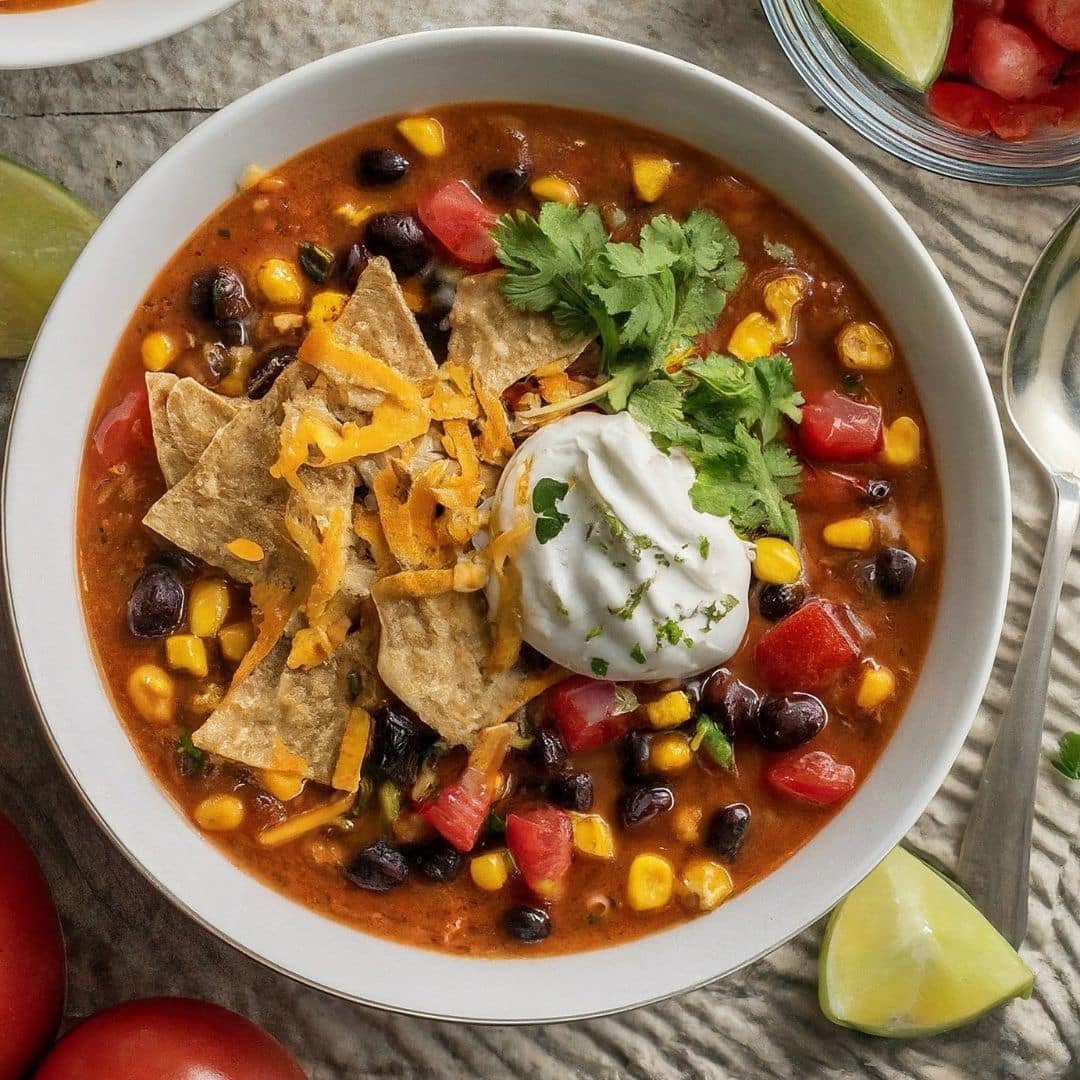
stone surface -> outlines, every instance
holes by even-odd
[[[0,764],[0,804],[24,830],[43,861],[62,914],[69,945],[69,1021],[127,997],[179,993],[211,999],[246,1013],[291,1045],[315,1080],[373,1076],[676,1076],[933,1078],[1080,1076],[1080,852],[1077,799],[1044,763],[1036,814],[1031,925],[1024,955],[1037,972],[1034,996],[955,1034],[906,1044],[866,1037],[830,1026],[816,1007],[815,975],[820,926],[720,984],[625,1016],[544,1028],[472,1028],[398,1017],[347,1004],[279,977],[230,949],[170,906],[110,845],[64,780],[36,724],[4,631],[5,753]],[[208,113],[283,71],[346,46],[407,31],[466,24],[548,25],[600,33],[652,46],[734,78],[807,122],[859,164],[888,195],[923,239],[960,299],[997,388],[1003,343],[1013,303],[1035,256],[1076,199],[1075,191],[979,188],[915,171],[863,142],[815,100],[782,57],[757,6],[745,0],[628,0],[622,4],[582,0],[452,0],[439,4],[407,0],[378,8],[339,0],[247,0],[201,27],[139,52],[67,69],[0,74],[0,151],[51,174],[103,213],[166,148]],[[913,849],[951,868],[983,758],[1005,702],[1036,580],[1046,528],[1048,492],[1010,432],[1014,501],[1014,575],[1005,630],[986,700],[951,776],[908,837]],[[1080,559],[1073,558],[1059,622],[1044,746],[1048,755],[1062,730],[1074,726],[1080,678]],[[5,426],[18,378],[17,366],[0,367],[0,416]]]

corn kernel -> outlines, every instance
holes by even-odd
[[[718,906],[732,893],[734,886],[730,873],[723,865],[709,859],[697,859],[687,865],[680,877],[680,896],[687,905],[703,911],[713,910]]]
[[[764,537],[755,543],[756,552],[753,567],[754,576],[765,583],[779,585],[788,585],[797,582],[802,574],[801,558],[797,549],[791,544],[783,539],[772,537]]]
[[[683,734],[672,732],[654,738],[651,744],[649,754],[649,765],[661,774],[672,774],[684,771],[691,763],[693,755],[688,739]]]
[[[658,855],[645,853],[636,856],[630,866],[627,883],[627,899],[630,907],[636,911],[644,911],[657,910],[664,907],[671,901],[674,885],[674,874],[670,862]]]
[[[332,212],[347,224],[357,228],[365,224],[376,212],[376,208],[369,204],[359,207],[350,202],[337,205]]]
[[[892,671],[886,667],[877,666],[866,669],[859,683],[856,700],[859,708],[868,711],[878,708],[894,694],[896,687],[896,679]]]
[[[921,435],[918,424],[910,417],[900,416],[884,430],[884,447],[882,453],[883,460],[888,464],[900,467],[912,466],[920,459]]]
[[[665,191],[674,173],[674,164],[665,158],[648,155],[633,155],[631,167],[634,190],[640,200],[649,203],[656,202]]]
[[[261,546],[257,542],[244,538],[236,538],[225,545],[228,553],[243,561],[255,563],[261,561],[265,554]]]
[[[264,296],[270,303],[285,305],[296,305],[302,302],[304,294],[303,286],[296,268],[292,263],[284,259],[272,258],[261,264],[256,273],[256,282]]]
[[[348,300],[348,296],[343,293],[331,290],[318,292],[313,298],[306,314],[306,320],[309,327],[315,328],[321,325],[335,322],[340,316]]]
[[[615,851],[612,833],[607,822],[600,814],[571,812],[571,817],[573,832],[573,843],[576,850],[582,854],[595,858],[607,860],[615,859]]]
[[[430,117],[407,117],[398,122],[396,126],[399,133],[418,151],[426,157],[439,157],[446,151],[445,131],[439,121]]]
[[[535,179],[530,185],[530,191],[537,200],[542,202],[547,201],[559,202],[565,205],[574,205],[578,202],[579,194],[575,186],[571,183],[557,176],[546,176]]]
[[[175,702],[173,680],[166,671],[157,665],[148,663],[137,666],[129,675],[127,683],[127,690],[129,698],[142,718],[154,724],[165,725],[173,719]]]
[[[839,357],[844,366],[855,371],[875,373],[884,371],[890,368],[894,359],[894,351],[891,343],[882,330],[873,323],[855,322],[844,325],[837,337],[837,348]]]
[[[208,659],[205,645],[201,639],[191,634],[170,635],[165,641],[166,659],[169,667],[175,670],[188,672],[197,677],[205,677],[208,673]]]
[[[256,363],[257,358],[254,350],[251,346],[233,347],[229,350],[232,366],[228,373],[219,383],[216,389],[225,396],[234,397],[241,397],[246,395],[248,378]]]
[[[178,351],[175,341],[168,335],[161,331],[156,331],[147,335],[142,341],[140,350],[143,363],[146,369],[153,372],[165,371],[176,358]]]
[[[749,361],[772,354],[775,336],[773,322],[760,312],[752,312],[743,318],[733,332],[728,344],[728,352],[740,360]]]
[[[198,580],[192,588],[189,597],[189,623],[192,634],[198,637],[203,638],[215,636],[221,629],[228,614],[230,599],[228,587],[224,579],[214,578]]]
[[[874,524],[869,518],[848,518],[832,522],[823,529],[823,539],[830,547],[855,551],[867,551],[874,541]]]
[[[672,820],[674,834],[678,839],[688,843],[695,842],[700,838],[703,815],[702,809],[697,806],[678,806],[673,815]]]
[[[218,634],[218,640],[222,655],[231,663],[239,663],[250,649],[255,637],[252,624],[248,621],[229,624],[221,628]]]
[[[299,796],[303,791],[305,784],[304,778],[296,774],[272,769],[257,770],[257,778],[261,787],[282,802],[289,801]]]
[[[655,728],[676,727],[690,719],[692,712],[690,701],[686,693],[679,691],[671,691],[654,701],[647,703],[644,707],[644,712],[651,726]]]
[[[262,179],[268,175],[268,171],[255,163],[249,163],[240,174],[237,181],[237,187],[241,190],[248,190],[256,186]]]
[[[201,828],[207,831],[229,831],[237,829],[242,823],[245,815],[244,803],[235,795],[213,795],[205,798],[197,804],[193,813],[194,819]]]
[[[509,878],[510,868],[509,854],[507,850],[500,848],[473,857],[470,863],[470,875],[474,883],[484,891],[495,892],[502,888]]]
[[[728,344],[728,351],[737,358],[748,361],[774,353],[778,347],[792,340],[795,335],[795,309],[805,296],[808,287],[806,279],[801,274],[789,273],[769,282],[765,287],[763,295],[764,305],[771,318],[759,312],[750,313],[736,327]]]

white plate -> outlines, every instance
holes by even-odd
[[[171,36],[205,20],[233,5],[238,0],[86,0],[79,4],[37,11],[0,14],[0,69],[38,68],[77,63],[128,51]]]
[[[54,303],[28,365],[11,433],[5,491],[7,572],[24,659],[54,749],[89,806],[122,849],[176,903],[237,947],[288,974],[333,993],[404,1012],[488,1022],[541,1022],[626,1009],[708,982],[762,956],[821,916],[898,842],[942,783],[964,739],[987,681],[1003,614],[1010,555],[1010,510],[1003,442],[988,383],[970,333],[941,275],[905,221],[859,171],[819,137],[765,101],[706,71],[657,53],[600,38],[532,29],[471,29],[410,35],[343,52],[284,76],[205,121],[152,167],[101,225]],[[480,100],[551,102],[618,115],[700,144],[759,181],[815,226],[877,299],[911,365],[933,436],[943,487],[947,544],[941,606],[923,673],[903,721],[876,768],[848,804],[813,841],[769,877],[709,915],[616,948],[556,958],[486,961],[420,950],[362,934],[295,904],[236,868],[190,825],[142,766],[108,704],[86,635],[76,586],[73,511],[83,442],[93,401],[116,342],[154,276],[200,222],[234,191],[234,180],[249,161],[270,165],[340,131],[382,115],[432,104]]]

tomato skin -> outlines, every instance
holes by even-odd
[[[526,884],[535,892],[542,896],[551,897],[570,868],[573,848],[573,832],[571,819],[564,810],[549,804],[544,804],[524,810],[516,810],[508,815],[506,823],[506,835],[507,845]]]
[[[1064,62],[1064,52],[1035,30],[1019,26],[991,14],[979,20],[972,33],[970,51],[969,74],[975,83],[1009,101],[1021,101],[1031,99],[1049,91]]]
[[[851,766],[837,762],[831,755],[821,750],[789,753],[773,761],[765,768],[765,781],[775,792],[820,806],[832,805],[847,797],[854,790],[856,778],[855,770]]]
[[[59,1042],[34,1076],[34,1080],[306,1080],[298,1063],[279,1042],[246,1018],[217,1005],[181,998],[151,998],[128,1002],[103,1011],[82,1022]]]
[[[842,672],[857,662],[861,652],[848,629],[842,624],[834,606],[826,601],[817,599],[811,601],[770,628],[759,640],[754,652],[754,661],[757,672],[770,691],[783,692],[798,690],[809,691],[825,687]]]
[[[111,468],[128,459],[134,453],[146,450],[153,446],[153,436],[148,397],[146,386],[142,384],[126,393],[119,403],[104,415],[93,432],[92,443],[105,467]]]
[[[799,428],[800,445],[807,456],[817,460],[844,462],[866,461],[883,447],[882,409],[874,404],[861,402],[835,391],[828,391],[804,406],[802,423]]]
[[[964,82],[941,81],[932,87],[926,100],[932,114],[945,125],[972,135],[988,135],[991,131],[991,116],[1006,104],[998,96],[980,87]]]
[[[1026,0],[1025,13],[1040,31],[1059,46],[1070,51],[1080,52],[1080,2],[1076,0]]]
[[[478,770],[467,767],[457,780],[443,787],[435,796],[418,807],[419,814],[454,847],[460,852],[468,852],[474,848],[490,809],[491,801],[490,786]]]
[[[574,676],[556,685],[549,693],[548,706],[568,751],[574,753],[593,749],[614,740],[626,732],[627,725],[623,718],[615,714],[617,699],[615,684],[582,676]]]
[[[419,201],[417,211],[422,224],[437,238],[456,260],[466,267],[475,270],[487,269],[496,265],[496,246],[490,230],[497,220],[497,215],[488,209],[466,181],[457,179],[446,184]]]
[[[65,992],[65,954],[61,928],[47,882],[33,854],[13,824],[0,813],[0,1034],[0,1079],[22,1077],[54,1037],[62,1015]]]

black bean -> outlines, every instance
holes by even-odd
[[[619,802],[620,817],[624,828],[631,829],[652,820],[662,813],[670,811],[674,806],[674,795],[669,787],[658,784],[634,788],[624,793]]]
[[[387,706],[375,714],[372,762],[378,773],[403,788],[410,788],[415,781],[419,770],[420,759],[424,751],[435,739],[434,732],[414,716],[398,708]]]
[[[759,740],[768,749],[780,751],[790,750],[807,742],[816,736],[826,725],[828,713],[825,707],[819,699],[809,694],[797,692],[785,695],[767,695],[762,699],[758,711],[757,723]]]
[[[527,752],[527,759],[534,767],[547,771],[555,772],[563,768],[567,759],[567,752],[565,744],[560,736],[556,731],[546,728],[541,728],[536,733],[532,743]]]
[[[549,797],[558,805],[565,809],[580,812],[585,812],[591,809],[594,799],[594,790],[592,776],[586,772],[579,772],[555,779],[547,787]]]
[[[237,273],[228,267],[219,267],[215,273],[211,289],[211,299],[214,319],[220,325],[242,322],[251,313],[251,304],[247,297],[243,282]]]
[[[464,856],[445,841],[440,840],[429,844],[423,845],[413,851],[412,856],[417,870],[423,877],[435,882],[446,882],[451,881],[458,876],[464,864]]]
[[[356,161],[356,175],[361,184],[373,186],[387,186],[398,182],[404,178],[410,167],[410,162],[401,154],[389,148],[369,148],[361,152]]]
[[[875,582],[884,596],[894,598],[906,592],[913,582],[918,564],[916,558],[909,552],[901,548],[889,547],[879,552],[875,564]]]
[[[347,288],[351,291],[356,289],[360,276],[366,268],[372,257],[363,244],[355,243],[349,248],[344,261],[344,277]]]
[[[383,840],[378,840],[361,850],[352,862],[344,869],[344,876],[349,882],[361,888],[376,892],[386,892],[405,881],[409,875],[408,861],[403,853]]]
[[[200,563],[187,553],[176,550],[162,550],[154,554],[153,565],[163,566],[178,572],[183,575],[194,575],[199,571]]]
[[[365,232],[365,245],[374,256],[386,256],[396,274],[403,277],[412,275],[423,267],[429,256],[428,244],[420,224],[413,215],[399,213],[379,213],[368,221]]]
[[[745,734],[753,730],[759,705],[759,695],[724,669],[717,669],[706,682],[702,690],[701,703],[708,715],[717,722],[725,735],[731,738],[738,734]]]
[[[867,487],[865,501],[872,505],[878,505],[888,500],[891,496],[892,491],[890,481],[883,479],[870,480]]]
[[[620,740],[619,753],[622,764],[622,776],[627,783],[636,784],[646,779],[650,774],[650,738],[644,733],[638,730],[631,730]]]
[[[194,275],[190,281],[188,297],[189,306],[195,315],[210,322],[214,318],[213,303],[213,287],[217,272],[216,268],[202,271]]]
[[[280,345],[271,348],[262,355],[247,379],[247,397],[253,400],[259,400],[265,396],[282,372],[296,360],[297,351],[293,346]]]
[[[185,605],[185,593],[182,583],[173,571],[159,564],[145,569],[135,583],[129,598],[127,608],[128,625],[132,633],[139,637],[154,638],[164,636],[177,628],[183,620]]]
[[[519,163],[512,166],[494,168],[487,175],[485,181],[486,186],[492,195],[501,200],[510,200],[524,188],[531,178],[531,169],[526,163]]]
[[[762,588],[758,599],[759,611],[765,619],[775,622],[792,614],[804,604],[808,594],[806,586],[801,583],[786,585],[767,584]]]
[[[509,935],[524,943],[536,943],[545,939],[550,935],[552,927],[550,917],[546,911],[541,908],[523,905],[510,908],[504,916],[505,929]]]
[[[745,803],[732,803],[717,811],[710,821],[707,829],[705,841],[706,846],[720,856],[731,859],[737,855],[742,845],[750,822],[751,810]]]
[[[228,349],[223,342],[217,341],[203,345],[203,356],[209,370],[214,377],[219,380],[227,375],[233,366],[233,360]]]

